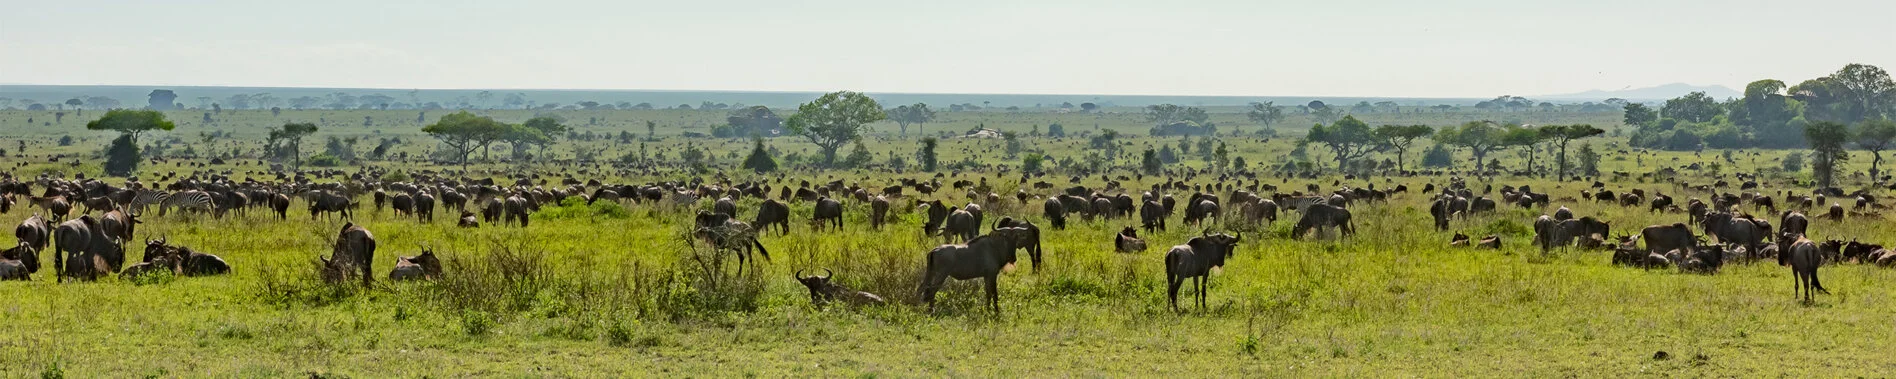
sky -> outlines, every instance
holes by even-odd
[[[1896,1],[1885,0],[1393,1],[983,1],[484,1],[331,0],[290,2],[250,0],[135,0],[45,1],[0,0],[0,79],[0,83],[25,84],[470,89],[621,89],[1163,95],[1449,97],[1552,94],[1682,83],[1740,88],[1758,78],[1796,82],[1828,74],[1851,62],[1896,69]]]

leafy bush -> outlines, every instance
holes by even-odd
[[[1804,153],[1793,151],[1792,153],[1788,154],[1782,159],[1781,166],[1784,171],[1791,172],[1802,172],[1804,165]]]
[[[337,167],[342,165],[343,163],[341,159],[333,155],[326,153],[322,153],[311,157],[307,162],[308,165],[316,167]]]

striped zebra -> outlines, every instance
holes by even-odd
[[[212,196],[207,192],[196,190],[188,190],[190,191],[179,192],[166,197],[160,204],[160,217],[165,216],[170,209],[179,208],[184,210],[208,213],[215,209]]]
[[[161,204],[170,194],[166,192],[162,191],[141,188],[128,203],[127,211],[134,215],[140,215],[150,207],[155,204]]]

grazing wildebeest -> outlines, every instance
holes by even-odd
[[[1292,231],[1292,238],[1300,238],[1312,229],[1317,229],[1320,236],[1324,230],[1334,227],[1340,230],[1341,236],[1347,237],[1354,234],[1354,230],[1351,213],[1347,209],[1327,204],[1318,203],[1310,205],[1304,209],[1302,216]]]
[[[701,210],[696,217],[694,234],[696,238],[710,242],[716,251],[730,250],[738,257],[738,274],[741,276],[746,267],[750,265],[749,254],[754,247],[766,261],[771,260],[768,252],[758,239],[758,233],[750,224],[730,218],[730,216]]]
[[[752,221],[752,225],[758,228],[760,233],[766,233],[774,227],[780,231],[780,235],[787,235],[789,232],[789,210],[786,204],[773,199],[767,199],[759,205],[757,213]]]
[[[882,226],[887,223],[888,212],[890,209],[890,204],[886,197],[881,195],[877,195],[870,199],[871,208],[870,217],[871,228],[877,230],[881,230]]]
[[[1542,215],[1537,217],[1533,224],[1533,229],[1535,233],[1534,241],[1540,248],[1543,253],[1548,252],[1555,247],[1557,242],[1560,238],[1559,234],[1559,222],[1547,215]]]
[[[926,236],[934,236],[941,233],[941,229],[946,222],[949,216],[955,209],[945,206],[939,199],[927,202],[923,202],[918,205],[924,208],[927,218],[923,226],[924,231]]]
[[[1104,218],[1108,219],[1117,217],[1117,208],[1112,202],[1111,198],[1101,197],[1096,197],[1091,202],[1091,207],[1086,214],[1088,219],[1095,217]]]
[[[1432,202],[1429,210],[1437,230],[1441,231],[1445,231],[1449,229],[1450,205],[1450,198],[1446,197],[1442,197]]]
[[[1669,225],[1651,225],[1641,230],[1641,238],[1646,241],[1647,253],[1663,253],[1680,249],[1692,249],[1696,244],[1696,238],[1684,223],[1676,223]]]
[[[1204,221],[1217,222],[1221,212],[1219,204],[1213,199],[1209,198],[1201,198],[1194,202],[1190,202],[1185,212],[1184,222],[1188,224],[1196,226],[1201,225]]]
[[[1496,210],[1496,204],[1494,200],[1484,196],[1482,197],[1478,197],[1472,200],[1469,207],[1469,213],[1490,213]]]
[[[1835,221],[1842,221],[1845,213],[1843,207],[1839,204],[1833,203],[1830,207],[1825,218]]]
[[[269,205],[271,209],[277,216],[278,220],[287,220],[287,213],[290,203],[290,199],[287,195],[279,193],[270,195],[269,200]]]
[[[342,219],[352,219],[351,203],[349,197],[327,191],[310,191],[305,194],[313,220],[325,213],[337,213]]]
[[[15,234],[16,238],[21,242],[30,244],[34,251],[45,251],[49,244],[51,239],[53,227],[46,219],[37,213],[35,213],[16,227]]]
[[[441,263],[431,249],[423,249],[422,253],[416,256],[399,257],[394,268],[389,275],[390,280],[396,281],[427,280],[438,280],[442,271]]]
[[[1139,239],[1134,228],[1129,225],[1115,235],[1115,251],[1122,253],[1141,252],[1147,249],[1147,245],[1146,241]]]
[[[493,224],[501,223],[505,213],[505,206],[503,200],[495,197],[488,197],[481,201],[481,212],[482,220],[488,223]]]
[[[1744,248],[1748,251],[1757,249],[1770,232],[1767,227],[1760,225],[1748,216],[1742,217],[1737,217],[1730,213],[1722,212],[1714,212],[1707,215],[1702,221],[1701,225],[1703,233],[1715,237],[1719,242],[1735,244]]]
[[[1066,212],[1064,204],[1057,198],[1048,198],[1043,204],[1043,215],[1048,218],[1052,226],[1056,230],[1064,230],[1066,226]]]
[[[734,219],[738,217],[735,201],[731,198],[727,196],[716,199],[713,205],[713,212],[727,215]]]
[[[337,283],[347,280],[349,276],[359,275],[365,287],[372,282],[372,267],[373,257],[376,247],[376,240],[370,231],[348,221],[340,230],[334,243],[331,258],[319,258],[323,266],[322,276],[326,282]]]
[[[1818,278],[1818,270],[1822,263],[1822,258],[1816,246],[1803,236],[1790,233],[1780,234],[1779,242],[1781,252],[1778,257],[1778,263],[1782,266],[1790,266],[1793,271],[1797,289],[1793,296],[1801,295],[1803,301],[1809,303],[1812,299],[1813,292],[1828,294],[1827,289],[1823,288]]]
[[[808,289],[814,305],[821,306],[833,301],[839,301],[852,306],[881,305],[887,303],[882,297],[868,292],[855,290],[832,282],[833,272],[826,268],[824,276],[810,276],[806,277],[801,275],[802,270],[798,270],[792,277]]]
[[[1161,231],[1166,230],[1166,223],[1167,213],[1161,203],[1154,199],[1145,201],[1140,208],[1141,226],[1148,231],[1156,230]]]
[[[1564,221],[1569,220],[1575,218],[1571,210],[1564,206],[1557,209],[1553,214],[1553,219],[1557,221]]]
[[[1011,217],[1004,217],[998,220],[994,228],[1021,228],[1027,231],[1026,241],[1029,243],[1020,247],[1027,250],[1030,256],[1030,263],[1032,263],[1035,271],[1037,272],[1042,263],[1042,258],[1041,233],[1039,228],[1032,223],[1024,219],[1015,219]]]
[[[54,233],[57,250],[55,256],[55,268],[60,271],[57,275],[61,282],[66,277],[90,281],[102,276],[120,271],[123,263],[123,248],[119,245],[119,241],[103,230],[97,221],[89,215],[83,215],[76,219],[66,221],[55,228]]]
[[[57,220],[64,220],[70,213],[72,207],[65,196],[55,196],[51,197],[30,197],[29,200],[32,204],[45,210]]]
[[[531,207],[530,200],[517,194],[507,198],[505,202],[505,223],[510,226],[517,221],[521,227],[526,228],[529,223],[529,208]]]
[[[843,206],[839,201],[826,197],[820,197],[815,203],[812,216],[813,230],[821,230],[825,228],[832,227],[838,231],[843,230]]]
[[[1798,235],[1806,235],[1809,224],[1809,220],[1803,213],[1792,210],[1787,210],[1782,213],[1780,221],[1781,232],[1797,234]]]
[[[1277,220],[1279,207],[1277,203],[1271,200],[1259,198],[1245,203],[1243,209],[1246,220],[1250,223],[1261,223],[1267,226]]]
[[[426,192],[421,192],[414,197],[414,212],[418,220],[425,223],[432,222],[436,203],[436,197]]]
[[[1187,279],[1193,280],[1196,292],[1196,302],[1202,309],[1206,309],[1206,291],[1208,278],[1213,272],[1220,271],[1227,259],[1234,255],[1235,246],[1241,242],[1241,236],[1202,234],[1189,240],[1185,244],[1172,247],[1165,256],[1168,297],[1174,311],[1178,311],[1177,298],[1179,290]]]
[[[941,245],[928,253],[924,277],[918,289],[922,301],[928,304],[932,313],[935,296],[948,278],[960,280],[984,279],[988,304],[995,313],[999,314],[997,279],[1001,272],[1011,270],[1017,258],[1016,250],[1029,245],[1029,231],[1023,228],[999,228],[986,235],[977,237],[964,244]]]

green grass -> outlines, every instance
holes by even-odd
[[[543,209],[529,228],[456,229],[450,216],[426,225],[363,209],[360,220],[381,240],[374,271],[385,276],[396,258],[432,245],[448,264],[448,278],[436,283],[378,283],[370,289],[320,284],[314,268],[341,222],[310,219],[299,201],[285,223],[261,215],[155,217],[139,228],[139,239],[160,237],[223,257],[236,268],[232,276],[137,283],[113,280],[55,285],[44,271],[31,282],[0,282],[0,377],[33,376],[55,367],[73,377],[152,375],[416,377],[423,376],[1105,376],[1630,376],[1875,376],[1895,370],[1886,355],[1896,272],[1860,265],[1826,266],[1821,273],[1832,293],[1806,305],[1793,299],[1790,272],[1769,262],[1730,265],[1714,276],[1613,267],[1606,252],[1568,251],[1545,257],[1527,246],[1528,234],[1505,234],[1503,251],[1448,248],[1449,233],[1430,230],[1424,195],[1413,193],[1355,208],[1359,236],[1339,242],[1286,241],[1290,220],[1244,236],[1236,257],[1211,283],[1210,308],[1171,312],[1164,297],[1162,251],[1202,231],[1182,226],[1146,236],[1154,249],[1140,254],[1114,254],[1109,235],[1132,221],[1086,222],[1046,234],[1046,268],[1026,266],[1001,277],[1002,316],[993,316],[980,307],[978,283],[952,282],[933,315],[913,303],[924,252],[940,242],[920,235],[920,216],[898,199],[895,220],[885,231],[868,230],[865,204],[850,203],[844,233],[811,234],[808,203],[793,204],[793,235],[764,237],[773,258],[754,275],[732,278],[733,262],[707,258],[721,275],[709,275],[681,238],[695,208],[640,205]],[[50,141],[74,126],[17,128],[20,113],[0,112],[1,135],[23,130],[33,147],[25,158],[0,158],[18,176],[73,169],[45,162],[42,153],[90,153],[106,141],[97,133],[69,148]],[[806,291],[789,277],[795,270],[833,268],[837,282],[885,296],[894,304],[882,308],[810,307]],[[1611,221],[1616,236],[1685,217],[1580,200],[1555,204]],[[1601,169],[1637,173],[1717,159],[1717,153],[1616,153],[1613,147]],[[1819,221],[1812,224],[1813,237],[1891,242],[1884,220]],[[1480,237],[1504,222],[1525,225],[1542,211],[1504,205],[1498,213],[1455,222],[1454,229]],[[1236,154],[1254,162],[1274,162],[1293,147],[1288,139],[1225,138]],[[934,174],[864,171],[794,172],[785,180],[839,178],[875,186]],[[1768,170],[1785,151],[1765,151],[1754,161],[1746,154],[1724,172],[1763,172],[1773,183],[1765,191],[1801,190],[1782,183],[1794,177]],[[954,140],[943,145],[944,161],[970,157],[1001,164],[1000,141]],[[929,128],[965,128],[969,122],[1021,126],[1074,115],[971,114]],[[1494,184],[1528,184],[1557,198],[1577,197],[1584,184],[1507,177]],[[1029,147],[1062,156],[1085,152],[1084,139],[1031,139]],[[943,180],[989,178],[998,193],[1013,193],[1019,177],[968,172]],[[1350,186],[1445,183],[1444,177],[1344,180]],[[1047,224],[1030,205],[990,207],[990,219],[1006,214]],[[1609,182],[1611,190],[1642,188],[1687,198],[1670,183]],[[914,141],[882,136],[870,143],[879,153],[913,151]],[[687,175],[612,174],[608,182],[675,180]],[[1335,177],[1316,180],[1264,179],[1288,190],[1312,182],[1331,190]],[[244,128],[234,140],[213,143],[254,150],[258,133]],[[720,152],[749,148],[742,140],[692,142]],[[1129,136],[1127,151],[1178,140]],[[1132,115],[1096,116],[1141,134]],[[653,116],[715,121],[717,112],[674,115],[654,110]],[[237,177],[269,178],[235,162],[226,166]],[[369,162],[379,168],[440,168],[419,163]],[[0,215],[0,225],[16,225],[30,210]],[[769,142],[788,151],[808,148],[791,138]],[[145,176],[194,168],[147,165]],[[624,129],[646,113],[613,115]],[[1709,172],[1687,172],[1686,181],[1709,183]],[[1145,188],[1166,178],[1146,177],[1125,187]],[[962,194],[943,190],[936,198],[961,204]],[[1497,155],[1507,165],[1525,163],[1511,151]],[[202,126],[181,125],[172,135],[194,135]],[[96,159],[83,158],[82,171],[96,175]],[[488,176],[514,167],[485,163]],[[416,137],[412,125],[385,134]],[[684,140],[668,137],[657,144],[676,148]],[[748,220],[757,199],[739,205]],[[1066,187],[1063,174],[1041,179]],[[323,133],[363,132],[346,126]],[[1592,140],[1604,148],[1619,139]]]

